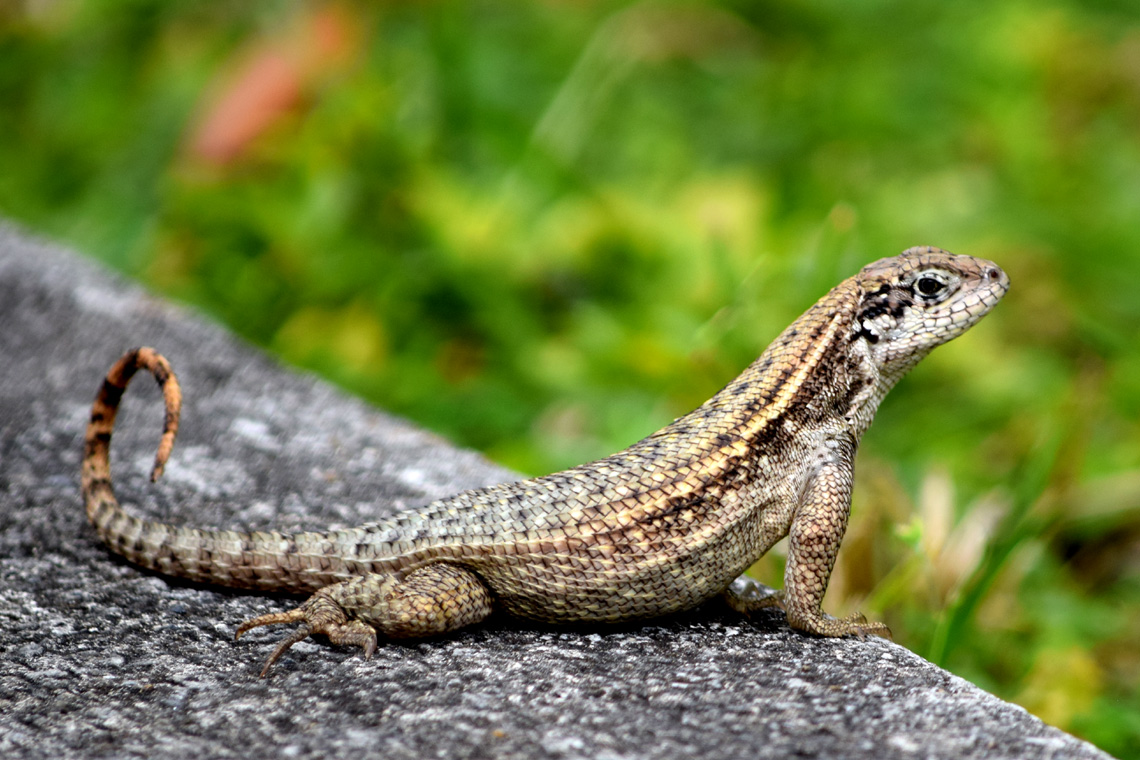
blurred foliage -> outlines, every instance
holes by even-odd
[[[761,1],[625,4],[613,2],[346,4],[43,0],[0,0],[0,213],[81,248],[170,296],[195,304],[258,344],[512,467],[538,474],[618,450],[703,401],[749,362],[800,311],[867,261],[922,243],[994,259],[1010,272],[1014,289],[997,311],[964,338],[936,351],[887,400],[861,451],[854,514],[826,606],[837,615],[859,607],[891,624],[900,643],[1120,756],[1140,756],[1140,5],[1123,0]],[[778,551],[753,571],[779,585]]]

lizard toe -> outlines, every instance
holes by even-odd
[[[853,635],[862,638],[871,635],[893,640],[892,634],[888,626],[880,622],[867,620],[866,616],[860,613],[856,613],[834,621],[845,629],[842,635]]]
[[[753,612],[774,607],[784,609],[785,594],[783,590],[772,590],[748,579],[749,583],[734,583],[722,593],[722,597],[731,609],[750,618]]]
[[[864,615],[857,613],[841,618],[836,618],[821,612],[811,615],[804,615],[800,610],[790,610],[788,617],[789,623],[792,628],[825,637],[857,636],[861,638],[871,635],[892,640],[891,631],[885,624],[874,621],[868,621]]]

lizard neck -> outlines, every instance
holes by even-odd
[[[848,279],[831,291],[778,336],[757,360],[692,415],[706,425],[714,420],[713,428],[727,429],[752,446],[781,435],[793,436],[808,426],[838,427],[859,439],[870,424],[881,400],[903,373],[888,377],[879,373],[866,340],[853,328],[860,294],[858,283]]]

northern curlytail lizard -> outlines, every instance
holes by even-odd
[[[988,313],[1009,289],[1006,273],[989,261],[928,248],[913,248],[896,257],[879,260],[834,288],[784,331],[750,367],[700,407],[622,452],[559,473],[461,493],[351,530],[289,534],[183,528],[130,516],[117,503],[110,480],[109,447],[116,411],[127,384],[139,368],[151,371],[164,391],[166,417],[152,479],[158,478],[174,444],[182,399],[168,361],[148,347],[129,351],[112,367],[97,396],[86,433],[81,486],[88,516],[105,544],[134,563],[174,576],[240,588],[313,593],[299,608],[246,620],[236,633],[275,623],[299,624],[269,656],[261,675],[291,646],[315,632],[374,653],[378,634],[395,639],[439,634],[481,621],[496,609],[544,622],[611,622],[653,617],[693,607],[721,593],[741,612],[779,604],[793,628],[822,636],[889,635],[887,627],[857,614],[840,620],[824,614],[821,604],[847,522],[856,448],[887,391],[933,348],[961,334]],[[784,536],[790,536],[784,592],[764,599],[747,598],[728,589],[732,581]]]

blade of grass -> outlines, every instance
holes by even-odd
[[[1064,438],[1060,432],[1052,431],[1042,436],[1043,440],[1023,463],[1013,481],[1014,487],[1011,509],[997,529],[978,566],[964,585],[953,604],[945,612],[935,631],[927,656],[930,661],[943,666],[962,638],[964,629],[968,626],[997,576],[1021,542],[1030,537],[1039,535],[1048,528],[1047,520],[1031,517],[1030,512],[1050,482],[1057,465]]]

